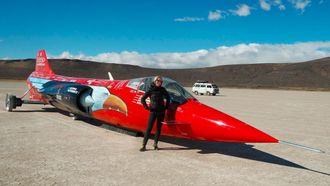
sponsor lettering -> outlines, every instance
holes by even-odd
[[[56,99],[61,100],[62,100],[62,96],[58,94],[56,95]]]
[[[76,94],[78,94],[77,88],[75,87],[69,87],[67,91],[68,92]]]
[[[43,63],[47,60],[44,58],[39,58],[41,57],[37,58],[37,65],[40,66],[45,66],[45,63]]]

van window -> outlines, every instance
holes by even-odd
[[[201,87],[206,87],[206,85],[201,85]]]
[[[207,88],[212,88],[211,85],[207,85]]]
[[[200,85],[198,84],[196,85],[194,86],[196,87],[200,87]]]

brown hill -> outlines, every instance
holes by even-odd
[[[229,65],[205,68],[187,69],[153,69],[130,65],[113,64],[84,61],[78,60],[56,59],[49,59],[50,63],[55,73],[62,75],[69,76],[87,77],[108,79],[107,72],[111,72],[116,79],[126,79],[154,75],[158,74],[170,77],[176,80],[185,86],[191,86],[197,80],[201,79],[214,82],[221,87],[263,88],[271,88],[278,89],[278,88],[291,89],[330,90],[330,57],[301,63],[261,64],[235,65]],[[24,60],[0,60],[0,79],[14,79],[18,80],[27,78],[34,69],[35,63],[35,59],[26,59]]]

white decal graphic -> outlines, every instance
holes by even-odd
[[[76,94],[78,94],[77,88],[75,87],[69,87],[67,91],[68,92]]]

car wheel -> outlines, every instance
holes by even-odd
[[[6,111],[11,112],[12,112],[13,108],[14,110],[16,97],[17,96],[11,95],[6,94],[6,102],[5,100]]]
[[[198,91],[193,92],[196,94],[194,95],[199,95]]]
[[[79,120],[79,116],[73,113],[69,113],[69,117],[70,116],[72,120]]]
[[[212,94],[209,92],[205,93],[209,96]]]

